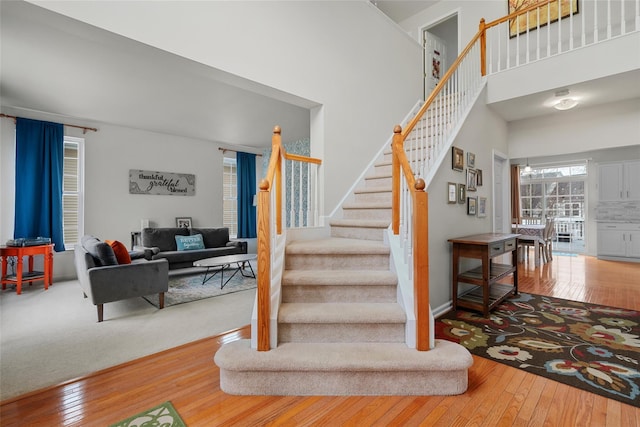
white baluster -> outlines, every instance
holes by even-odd
[[[599,39],[598,17],[598,2],[594,0],[593,4],[594,10],[594,38],[593,43],[597,43]]]
[[[547,26],[546,24],[547,30],[547,58],[551,56],[551,35],[550,30],[551,26],[550,21],[551,23],[551,16],[550,7],[547,7]]]
[[[607,0],[607,39],[610,39],[612,34],[611,21],[611,15],[612,17],[611,8],[611,0]]]

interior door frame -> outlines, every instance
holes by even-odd
[[[507,155],[493,148],[492,153],[492,173],[491,177],[492,181],[492,229],[495,233],[499,228],[496,223],[496,213],[498,208],[502,213],[502,232],[510,232],[510,207],[511,203],[510,198],[510,168],[509,159]],[[501,197],[502,202],[502,206],[497,206],[496,188],[494,179],[496,171],[496,163],[503,163],[502,174],[502,179],[503,185]]]
[[[460,21],[461,15],[461,8],[457,7],[446,13],[431,21],[430,21],[419,27],[419,41],[423,49],[423,61],[422,59],[423,67],[423,93],[426,93],[426,74],[429,70],[424,69],[425,59],[424,55],[425,41],[424,36],[425,32],[434,27],[454,17],[457,17],[457,37],[456,56],[460,53],[461,49],[461,36],[462,38]],[[447,70],[443,70],[442,74],[443,76]]]

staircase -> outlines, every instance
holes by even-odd
[[[225,344],[215,355],[215,362],[220,368],[220,387],[227,393],[245,395],[450,395],[463,393],[467,388],[467,371],[472,363],[471,355],[463,346],[437,339],[434,350],[420,352],[405,345],[405,311],[398,302],[397,277],[390,269],[390,251],[383,238],[391,219],[391,156],[390,150],[374,167],[374,172],[365,178],[364,186],[354,191],[352,202],[342,204],[344,218],[330,222],[331,234],[328,238],[292,242],[286,246],[285,269],[282,280],[282,301],[278,315],[278,346],[270,351],[260,352],[250,348],[250,339]]]

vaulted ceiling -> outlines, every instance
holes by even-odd
[[[71,19],[23,1],[0,1],[0,101],[4,111],[33,112],[56,113],[65,124],[77,119],[118,125],[216,142],[225,145],[261,149],[270,145],[270,136],[274,125],[279,125],[284,129],[283,140],[293,141],[309,137],[310,109],[317,105],[312,101],[282,93],[261,85]],[[640,96],[640,69],[629,73],[582,83],[571,91],[588,91],[598,95],[589,98],[592,105]],[[549,113],[542,106],[545,94],[534,94],[491,105],[506,120],[516,120]],[[438,1],[388,1],[371,1],[394,20],[401,21],[432,5]]]

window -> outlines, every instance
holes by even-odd
[[[550,166],[532,167],[531,173],[521,170],[520,176],[521,182],[521,209],[523,218],[539,218],[543,224],[546,217],[555,217],[555,230],[559,238],[563,238],[575,243],[579,242],[584,243],[584,222],[586,210],[585,190],[587,175],[587,163],[582,163],[551,167]],[[579,248],[573,245],[572,250],[580,252]]]
[[[232,158],[224,157],[223,172],[223,226],[229,228],[229,234],[234,237],[237,236],[237,172],[236,159]]]
[[[73,249],[73,245],[79,242],[80,237],[83,233],[83,203],[84,199],[83,194],[83,153],[84,139],[65,136],[64,141],[63,186],[63,234],[65,250],[69,250]]]
[[[586,163],[578,165],[572,165],[557,167],[535,167],[528,173],[521,170],[521,208],[523,217],[540,218],[547,216],[552,216],[556,218],[570,217],[584,219],[585,199],[585,183],[587,171]]]

